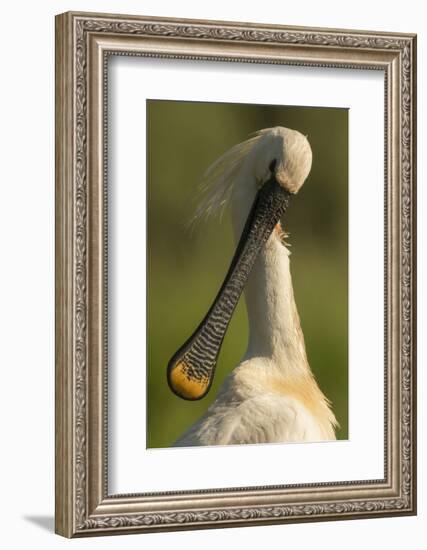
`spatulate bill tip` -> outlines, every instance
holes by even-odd
[[[212,379],[206,376],[199,376],[189,368],[189,366],[184,359],[177,361],[173,361],[169,364],[167,374],[168,383],[171,390],[174,394],[183,399],[191,401],[202,399],[209,391]]]

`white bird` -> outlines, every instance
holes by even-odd
[[[208,169],[205,176],[206,196],[196,212],[197,217],[214,213],[231,201],[234,230],[240,240],[228,274],[210,310],[193,335],[172,358],[168,366],[168,381],[172,391],[186,400],[200,399],[209,391],[220,347],[231,316],[244,286],[249,322],[249,340],[247,350],[242,360],[226,378],[215,400],[202,417],[175,442],[176,446],[215,445],[334,440],[337,423],[328,400],[319,388],[308,363],[303,334],[294,297],[290,267],[290,256],[279,221],[291,197],[297,193],[310,172],[312,161],[312,151],[307,138],[297,131],[281,127],[260,130],[255,136],[229,150]]]

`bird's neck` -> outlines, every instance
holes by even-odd
[[[280,225],[278,225],[259,254],[245,288],[245,296],[247,307],[249,323],[249,340],[245,359],[256,357],[263,357],[271,359],[284,376],[294,376],[312,374],[307,360],[304,340],[294,296],[290,267],[290,253],[282,242]],[[240,213],[243,210],[235,208],[233,214],[233,219],[236,236],[240,234],[244,220]]]

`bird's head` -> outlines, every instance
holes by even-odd
[[[309,174],[312,163],[312,152],[307,137],[295,130],[282,127],[276,127],[267,130],[263,130],[257,134],[258,138],[246,159],[248,165],[247,169],[252,170],[257,180],[259,186],[261,186],[272,177],[287,191],[292,194],[296,194],[303,184]]]
[[[291,194],[296,194],[302,186],[310,171],[312,162],[312,152],[307,137],[295,130],[282,127],[275,127],[258,131],[247,140],[234,146],[214,162],[210,166],[203,175],[198,203],[192,222],[213,216],[221,211],[231,202],[235,203],[241,214],[245,216],[256,193],[264,184],[272,178],[284,189]]]
[[[168,382],[173,392],[187,400],[201,399],[208,392],[212,381],[217,359],[227,327],[259,252],[266,242],[288,206],[291,196],[296,194],[303,184],[311,169],[312,157],[311,147],[306,137],[297,131],[281,127],[276,127],[259,131],[255,136],[229,150],[208,169],[205,175],[206,195],[196,213],[196,218],[216,212],[233,197],[233,208],[238,214],[238,230],[241,236],[228,272],[215,300],[204,319],[194,333],[174,355],[167,366]]]

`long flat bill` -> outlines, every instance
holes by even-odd
[[[203,398],[208,392],[212,383],[217,360],[224,337],[236,306],[258,255],[288,205],[291,194],[278,184],[272,176],[257,193],[230,266],[223,283],[213,303],[205,317],[191,336],[169,361],[167,369],[167,378],[170,389],[178,396],[187,400],[197,400]]]

